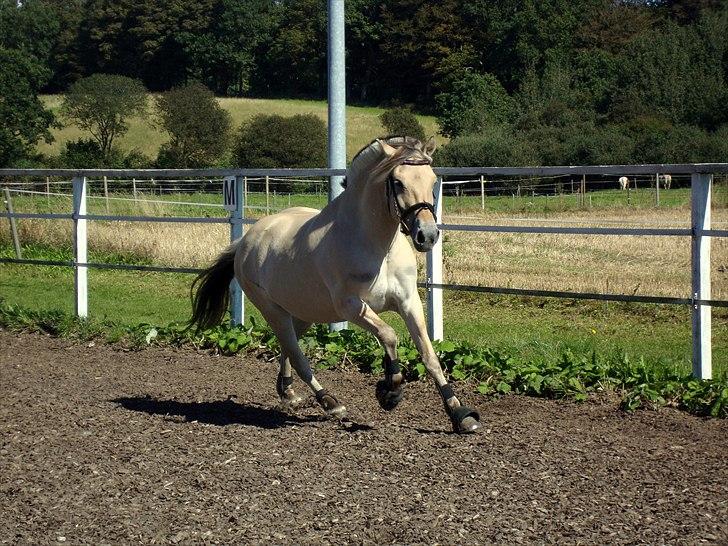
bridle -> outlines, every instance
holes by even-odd
[[[423,210],[429,210],[437,223],[437,218],[433,204],[425,202],[418,202],[405,209],[400,205],[395,188],[395,179],[393,174],[394,168],[389,174],[387,181],[387,196],[388,206],[391,214],[391,203],[394,201],[396,208],[397,217],[399,221],[401,232],[405,235],[409,236],[411,231],[407,224],[407,220],[410,215],[414,215],[414,219]],[[407,159],[400,164],[405,165],[431,165],[430,159]]]

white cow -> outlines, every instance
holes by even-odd
[[[618,179],[618,181],[621,190],[625,190],[629,189],[630,181],[628,177],[624,176],[623,176]]]
[[[660,184],[663,189],[670,189],[671,185],[671,175],[667,174],[663,174],[665,175],[658,175],[659,184]]]

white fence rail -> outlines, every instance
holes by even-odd
[[[243,186],[245,178],[260,177],[339,177],[347,172],[342,169],[227,169],[167,170],[89,169],[80,170],[19,169],[0,169],[0,177],[65,177],[73,179],[73,208],[70,214],[53,214],[6,212],[0,215],[11,219],[24,218],[73,219],[74,262],[14,259],[4,258],[0,262],[73,266],[75,274],[75,308],[78,316],[85,317],[88,312],[88,269],[92,267],[194,273],[198,269],[89,263],[87,253],[87,221],[123,221],[193,223],[226,223],[230,225],[230,236],[232,241],[243,235],[243,224],[253,222],[244,218]],[[728,230],[712,230],[710,209],[713,174],[728,174],[728,163],[714,164],[674,164],[605,166],[437,168],[436,200],[435,205],[438,217],[442,219],[443,187],[449,184],[462,184],[462,180],[447,181],[444,177],[483,176],[538,176],[631,175],[684,174],[691,175],[691,228],[566,227],[441,224],[441,230],[511,233],[537,233],[630,236],[668,236],[691,237],[691,294],[685,298],[554,291],[443,284],[442,265],[442,236],[427,257],[426,281],[420,285],[427,290],[428,330],[433,339],[443,339],[443,289],[488,293],[578,299],[686,305],[692,306],[693,375],[705,380],[712,376],[711,349],[711,306],[728,307],[728,301],[711,299],[710,248],[711,237],[728,237]],[[160,217],[86,214],[88,177],[159,179],[199,177],[220,180],[227,177],[233,181],[238,196],[237,205],[227,218],[193,217]],[[236,282],[231,283],[231,315],[234,323],[243,323],[243,296]]]

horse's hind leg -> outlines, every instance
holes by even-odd
[[[301,333],[305,332],[304,323],[293,318],[289,313],[269,299],[265,293],[252,283],[248,283],[243,280],[243,289],[251,301],[259,310],[270,326],[280,343],[283,359],[281,368],[285,374],[285,361],[294,369],[299,377],[308,385],[327,414],[338,417],[343,417],[346,413],[346,408],[324,389],[316,379],[313,374],[310,363],[301,350],[298,341],[296,328],[300,328]]]
[[[287,353],[282,352],[279,361],[279,371],[276,384],[276,389],[283,406],[294,409],[303,402],[303,398],[296,393],[292,387],[293,383],[292,370],[290,359]],[[292,316],[292,321],[297,340],[309,329],[311,325]]]

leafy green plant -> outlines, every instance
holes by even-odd
[[[672,366],[646,362],[643,358],[632,360],[625,354],[599,355],[595,352],[579,355],[567,348],[556,358],[543,356],[529,360],[495,350],[449,341],[440,341],[433,344],[442,364],[452,380],[467,382],[484,395],[517,394],[549,398],[570,398],[578,401],[586,399],[590,393],[612,390],[623,392],[622,407],[626,410],[672,406],[694,414],[722,418],[728,418],[728,378],[700,381]],[[201,332],[188,329],[184,323],[174,323],[164,326],[141,324],[126,328],[120,336],[112,323],[95,323],[70,316],[60,311],[35,312],[6,303],[0,298],[0,327],[13,330],[38,332],[87,340],[106,336],[107,341],[122,342],[139,349],[151,345],[193,346],[227,355],[253,350],[278,351],[277,340],[270,329],[251,318],[245,326],[232,326],[226,323]],[[362,373],[382,374],[383,350],[373,336],[358,330],[329,331],[325,325],[317,325],[301,338],[300,344],[305,353],[320,367],[356,366]],[[412,342],[406,339],[398,347],[398,354],[403,371],[409,381],[425,377],[426,371]]]

